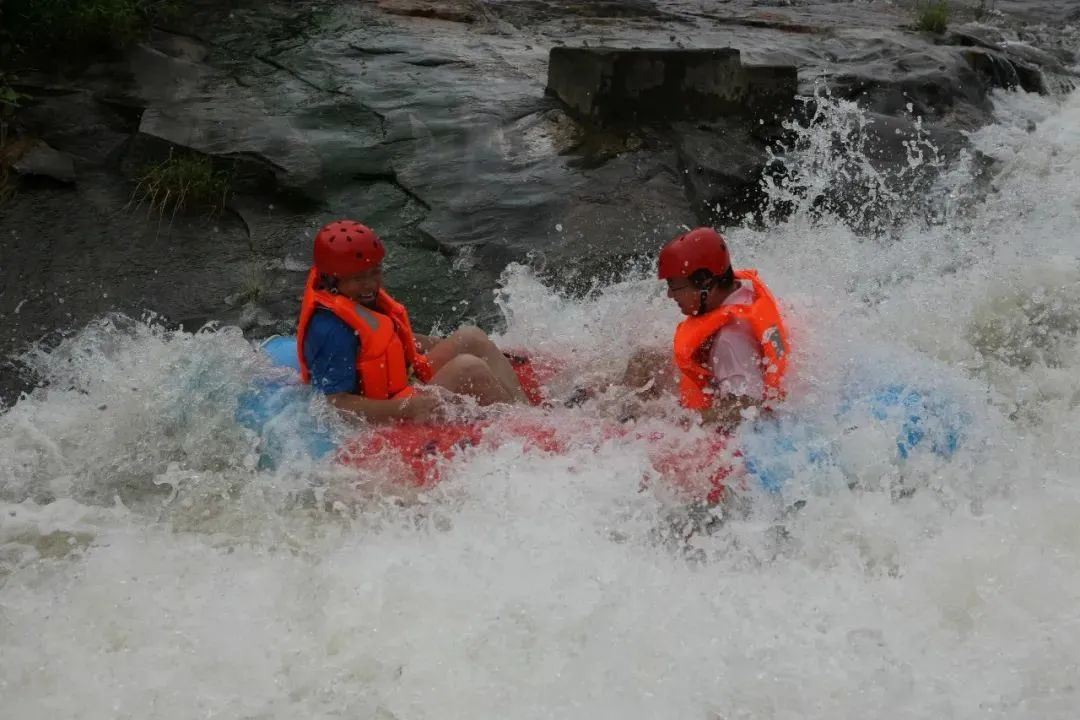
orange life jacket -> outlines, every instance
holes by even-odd
[[[783,398],[782,381],[787,368],[789,347],[788,335],[775,299],[754,270],[741,270],[734,273],[736,279],[751,281],[755,300],[750,305],[725,305],[700,315],[688,317],[679,324],[674,337],[674,360],[681,373],[680,386],[682,404],[689,409],[703,410],[712,407],[715,390],[715,380],[707,356],[711,341],[719,330],[734,320],[743,320],[749,323],[752,332],[760,346],[764,363],[763,379],[766,389],[766,401]]]
[[[297,348],[303,383],[310,383],[311,376],[304,352],[305,339],[311,319],[319,308],[327,309],[353,329],[359,338],[359,348],[356,363],[360,392],[364,397],[374,399],[388,399],[406,397],[414,392],[409,385],[410,369],[421,382],[430,382],[433,373],[428,359],[418,350],[406,309],[381,288],[376,303],[380,311],[374,311],[343,296],[315,288],[319,273],[313,268],[309,273],[302,304],[297,335]]]

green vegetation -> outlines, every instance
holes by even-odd
[[[137,208],[146,203],[149,215],[156,211],[161,218],[171,207],[171,215],[175,216],[178,212],[200,208],[214,215],[223,209],[231,191],[232,182],[229,174],[214,168],[211,158],[193,153],[175,154],[171,151],[167,160],[155,166],[148,167],[138,180],[129,205]]]
[[[4,0],[0,5],[0,53],[8,57],[14,56],[61,61],[89,52],[122,47],[132,42],[156,20],[179,9],[179,0]]]
[[[267,294],[268,286],[268,281],[264,272],[259,265],[254,262],[250,266],[247,276],[242,280],[239,291],[228,302],[235,306],[258,303],[261,298]]]
[[[947,28],[950,17],[950,9],[948,0],[927,0],[919,2],[916,6],[916,28],[921,31],[937,33],[944,33]]]

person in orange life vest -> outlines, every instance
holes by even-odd
[[[701,411],[705,420],[729,429],[740,421],[743,409],[766,406],[783,397],[783,379],[787,368],[789,349],[788,334],[776,300],[754,270],[734,270],[725,238],[714,230],[703,226],[673,239],[661,250],[658,261],[658,279],[668,282],[668,296],[675,301],[686,318],[679,324],[674,337],[673,367],[670,363],[671,353],[664,359],[651,350],[639,351],[630,361],[622,384],[639,387],[653,381],[652,392],[676,389],[684,407]]]
[[[443,339],[413,333],[406,309],[392,298],[382,285],[382,262],[387,251],[375,231],[353,220],[329,222],[314,239],[314,264],[308,275],[299,321],[297,347],[303,380],[322,390],[336,407],[375,422],[405,419],[422,420],[431,418],[444,407],[444,399],[427,385],[474,397],[480,405],[528,402],[510,362],[480,329],[465,327]]]

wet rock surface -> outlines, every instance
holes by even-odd
[[[254,336],[292,329],[313,230],[332,217],[354,216],[375,226],[391,246],[387,282],[414,312],[419,330],[474,320],[489,326],[496,316],[491,291],[508,261],[532,262],[553,277],[584,279],[654,249],[686,224],[753,220],[763,175],[782,171],[768,159],[785,129],[722,119],[604,128],[583,121],[547,90],[551,49],[612,47],[663,50],[734,48],[745,65],[796,67],[799,94],[810,96],[822,88],[866,107],[884,171],[907,162],[905,133],[921,132],[938,144],[946,160],[964,150],[963,132],[992,120],[994,88],[1061,94],[1075,86],[1076,19],[1063,3],[998,1],[996,15],[982,18],[964,9],[945,35],[914,32],[912,12],[889,3],[733,1],[714,8],[691,0],[349,1],[195,3],[193,12],[115,60],[98,62],[65,79],[23,69],[16,87],[28,97],[14,124],[41,149],[35,166],[67,184],[20,181],[18,197],[0,208],[3,250],[0,266],[0,355],[7,357],[48,333],[76,327],[103,311],[153,312],[190,327],[211,319],[238,324]],[[176,150],[208,157],[233,179],[234,191],[221,213],[154,214],[131,206],[137,177]],[[813,102],[794,109],[793,119],[813,117]]]
[[[73,158],[69,155],[53,148],[40,140],[27,143],[27,147],[19,153],[18,157],[11,162],[11,168],[20,175],[49,178],[58,182],[67,184],[75,182],[76,178]]]
[[[726,117],[743,117],[746,125],[758,120],[771,123],[791,115],[798,87],[797,69],[793,66],[744,66],[737,49],[627,49],[611,47],[555,47],[549,55],[547,92],[556,97],[582,122],[602,126],[629,127],[686,120],[713,121]]]

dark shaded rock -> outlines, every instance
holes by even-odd
[[[395,47],[383,47],[366,45],[350,44],[349,49],[359,57],[376,57],[386,55],[392,55],[405,54],[410,52],[408,49]]]
[[[702,220],[722,225],[740,222],[746,215],[754,213],[761,204],[761,180],[767,161],[766,144],[751,134],[747,128],[735,123],[701,127],[676,127],[679,164],[689,199],[696,216]]]
[[[690,119],[713,119],[722,114],[730,114],[740,109],[744,94],[742,68],[739,52],[732,48],[698,51],[671,50],[665,51],[605,48],[555,47],[549,52],[548,91],[560,99],[577,118],[600,125],[620,124],[631,125],[643,122]],[[701,87],[693,87],[693,93],[686,93],[685,85],[695,76],[702,76]]]
[[[1008,41],[1003,44],[1002,49],[1011,59],[1023,61],[1035,66],[1051,71],[1061,73],[1068,72],[1057,55],[1048,51],[1038,48],[1026,43],[1017,41]]]
[[[40,187],[0,209],[0,225],[5,229],[0,278],[0,356],[4,357],[51,332],[79,327],[104,312],[119,311],[138,317],[150,308],[193,330],[211,318],[231,319],[224,301],[246,274],[250,261],[246,230],[236,217],[162,219],[124,210],[130,191],[126,184],[102,172],[84,172],[74,189]]]
[[[945,44],[981,47],[993,50],[1002,50],[1006,41],[1004,32],[1000,29],[995,27],[976,22],[972,22],[957,27],[951,28],[945,37]]]
[[[1046,80],[1046,76],[1038,68],[1013,60],[1012,64],[1016,72],[1021,87],[1026,91],[1045,95],[1050,93],[1050,88]]]
[[[566,284],[569,279],[588,284],[594,277],[617,276],[627,261],[652,253],[694,219],[695,215],[689,205],[673,149],[665,147],[625,153],[599,167],[583,171],[573,196],[560,195],[550,206],[551,213],[527,234],[531,247],[522,242],[513,250],[522,255],[531,250],[542,259],[539,267],[556,282]]]
[[[56,89],[40,86],[27,86],[22,91],[32,98],[19,113],[19,121],[29,134],[41,138],[54,148],[94,164],[105,163],[120,149],[137,127],[138,119],[99,102],[91,90]]]
[[[235,198],[230,205],[244,221],[249,231],[253,262],[250,273],[226,300],[230,307],[242,312],[241,326],[257,334],[293,331],[305,278],[311,262],[312,240],[318,228],[327,222],[345,217],[356,217],[376,229],[388,246],[385,280],[391,292],[409,307],[415,329],[425,332],[439,319],[461,318],[466,310],[492,316],[494,308],[472,276],[455,272],[450,259],[424,246],[423,239],[416,226],[425,216],[424,208],[392,182],[373,180],[367,183],[342,184],[328,196],[326,209],[314,214],[298,213],[249,197]],[[481,302],[463,303],[463,299],[476,296]]]
[[[65,184],[71,184],[75,182],[76,176],[73,158],[67,154],[52,148],[44,142],[37,141],[24,151],[19,158],[11,164],[12,168],[21,175],[46,177]]]
[[[761,118],[787,114],[793,104],[797,88],[797,70],[793,67],[771,67],[743,68],[738,50],[730,48],[704,50],[555,47],[549,53],[548,91],[559,98],[579,119],[600,125],[628,125],[685,120],[711,120],[734,115]]]
[[[507,124],[473,129],[465,136],[435,138],[404,151],[394,162],[399,180],[431,206],[419,228],[429,245],[455,254],[466,253],[481,270],[490,268],[495,278],[507,262],[542,256],[538,263],[567,269],[583,263],[593,268],[608,267],[624,258],[654,247],[653,232],[671,233],[691,217],[672,147],[660,139],[603,132],[600,137],[576,125],[561,111],[546,109]]]
[[[480,17],[481,4],[469,0],[377,0],[378,7],[385,12],[398,15],[429,18],[464,23],[472,23],[477,21]]]
[[[966,51],[964,56],[974,68],[990,79],[992,86],[1008,88],[1020,87],[1029,92],[1044,94],[1065,94],[1075,89],[1077,74],[1065,66],[1064,62],[1073,62],[1069,53],[1054,52],[1036,47],[1028,43],[1007,38],[1002,30],[977,23],[969,23],[953,30],[947,37],[948,44],[985,49],[981,51]],[[1012,65],[1012,70],[1006,69],[1004,65]]]
[[[944,160],[954,159],[959,153],[971,146],[964,132],[950,128],[928,124],[918,125],[908,118],[875,114],[871,114],[863,128],[865,135],[865,152],[870,159],[897,166],[908,166],[913,150],[913,143],[921,144],[925,148],[930,149]]]
[[[236,187],[254,191],[281,190],[317,200],[324,195],[321,159],[302,134],[295,129],[288,118],[269,116],[251,109],[211,102],[193,102],[183,105],[152,107],[145,111],[129,157],[132,168],[165,158],[172,147],[186,148],[228,162],[234,172]]]
[[[863,112],[838,116],[835,108],[826,107],[811,111],[807,124],[824,126],[828,135],[809,133],[778,149],[774,165],[769,166],[770,175],[778,179],[786,198],[766,209],[768,217],[783,217],[797,204],[813,213],[824,212],[843,219],[859,233],[885,234],[912,217],[928,217],[938,204],[930,189],[942,170],[969,148],[967,136],[961,131],[906,118]]]
[[[1058,55],[1022,42],[1009,41],[1003,50],[1016,67],[1022,83],[1027,82],[1025,89],[1034,88],[1029,91],[1045,94],[1066,94],[1076,89],[1078,85],[1078,72],[1066,67]]]
[[[419,67],[442,67],[450,65],[465,65],[462,61],[453,58],[434,56],[423,56],[413,59],[409,59],[404,62]]]
[[[797,67],[791,65],[743,65],[743,73],[746,84],[745,115],[751,122],[755,120],[771,123],[778,122],[788,117],[793,110],[799,84]]]
[[[381,119],[344,94],[322,89],[299,73],[275,62],[285,73],[276,81],[285,97],[296,98],[287,110],[272,110],[264,99],[216,69],[145,46],[133,48],[127,58],[128,76],[114,80],[97,94],[102,102],[120,111],[126,109],[138,117],[137,132],[129,145],[123,166],[128,176],[139,177],[147,167],[165,160],[177,147],[209,156],[233,176],[234,190],[259,194],[282,194],[305,202],[322,201],[326,194],[326,183],[346,179],[356,172],[381,172],[386,168],[385,153],[371,152],[372,146],[382,141]],[[181,44],[185,58],[201,55],[194,40]],[[325,127],[343,123],[347,129],[327,135]],[[175,34],[164,38],[176,45]]]
[[[204,43],[192,37],[169,32],[155,27],[152,31],[152,47],[174,58],[195,63],[201,63],[207,60],[210,50]]]
[[[906,54],[890,59],[867,64],[857,72],[840,74],[833,78],[832,93],[843,98],[857,100],[870,111],[885,115],[902,116],[908,114],[942,120],[958,110],[963,111],[965,106],[976,112],[974,118],[983,122],[989,119],[992,106],[987,96],[987,84],[981,74],[971,67],[960,48],[948,48],[940,47]]]
[[[318,158],[291,125],[290,119],[267,114],[220,71],[190,59],[205,57],[205,48],[192,39],[166,34],[158,37],[175,55],[142,44],[127,51],[121,73],[107,67],[90,69],[89,79],[97,81],[96,99],[119,114],[135,118],[134,137],[126,144],[122,168],[133,179],[142,176],[149,166],[165,161],[177,147],[213,157],[234,176],[234,190],[257,192],[291,191],[306,197],[321,197],[321,166]]]
[[[816,204],[852,221],[864,230],[875,230],[878,219],[884,227],[896,217],[895,197],[901,195],[916,197],[927,189],[943,165],[951,161],[970,146],[965,135],[959,131],[933,125],[920,126],[910,119],[870,113],[860,122],[850,124],[845,135],[834,137],[833,168],[811,167],[811,173],[834,172],[834,178],[823,191]],[[764,211],[775,218],[788,212],[784,207],[764,208],[767,198],[764,179],[782,180],[798,194],[806,170],[785,165],[785,147],[791,138],[765,136],[744,125],[732,121],[709,125],[675,126],[680,167],[693,209],[699,220],[723,225],[762,221]],[[811,102],[802,119],[804,124],[815,124],[822,121]],[[873,179],[860,167],[867,159],[873,167]],[[874,197],[868,195],[867,181],[875,182]],[[913,202],[901,211],[920,212]],[[845,157],[849,157],[852,167],[844,167]]]
[[[1064,24],[1070,20],[1080,19],[1080,10],[1073,2],[1058,0],[993,0],[992,8],[1007,19],[1030,24]]]
[[[971,47],[963,51],[963,57],[972,68],[982,76],[991,87],[1013,89],[1022,85],[1020,74],[1015,65],[1011,62],[1001,53],[981,47]],[[1031,78],[1028,75],[1029,84]],[[1024,89],[1029,90],[1030,86]]]
[[[667,14],[659,8],[654,0],[521,0],[513,3],[499,2],[493,3],[489,6],[491,10],[500,14],[506,14],[519,21],[526,18],[533,21],[559,17],[610,18],[660,18]]]
[[[713,13],[691,12],[690,15],[708,20],[713,23],[721,25],[741,26],[774,30],[786,33],[803,34],[817,34],[827,32],[826,28],[820,25],[794,21],[781,13],[756,11],[752,14],[724,15]]]
[[[100,76],[104,87],[99,93],[99,98],[116,106],[143,109],[159,104],[170,104],[203,97],[209,89],[232,84],[223,73],[199,62],[182,57],[175,57],[153,47],[145,45],[137,45],[128,50],[125,57],[126,76],[117,73],[118,67],[106,66],[92,69],[91,76]]]

